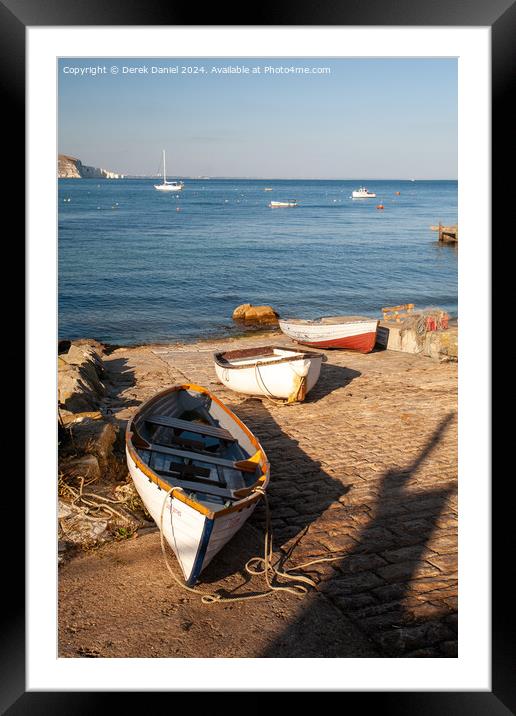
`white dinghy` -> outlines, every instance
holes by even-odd
[[[220,381],[231,390],[249,395],[264,396],[288,400],[289,402],[302,401],[318,380],[322,362],[326,360],[325,354],[271,346],[214,353],[215,371]]]
[[[269,463],[260,443],[246,426],[218,398],[201,386],[186,384],[165,390],[143,404],[128,424],[126,434],[126,452],[128,467],[136,488],[146,508],[163,532],[164,537],[176,555],[187,585],[194,585],[201,572],[249,518],[269,481]]]

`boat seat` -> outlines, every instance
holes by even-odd
[[[176,435],[167,435],[167,442],[161,442],[158,440],[154,439],[155,444],[173,447],[176,445],[189,450],[199,451],[201,453],[206,449],[206,445],[202,441],[186,438]]]
[[[241,471],[255,472],[258,464],[243,460],[235,462],[203,453],[203,454],[171,448],[154,443],[150,443],[147,449],[156,453],[161,453],[186,459],[195,460],[210,464]]]
[[[218,487],[227,487],[227,482],[224,480],[216,480],[210,479],[210,470],[202,467],[190,464],[171,462],[168,469],[161,469],[160,472],[164,472],[171,475],[178,474],[188,480],[206,484],[207,485],[214,485]]]
[[[228,500],[236,501],[242,498],[235,495],[233,490],[223,486],[222,483],[217,483],[199,478],[190,475],[178,476],[176,472],[165,470],[158,470],[157,474],[166,478],[171,478],[177,480],[177,486],[187,491],[198,492],[205,494],[224,498]]]
[[[230,442],[236,442],[236,439],[227,430],[213,426],[165,416],[154,415],[149,417],[144,418],[145,422],[150,424],[177,429],[183,431],[198,433],[202,435],[213,437]]]

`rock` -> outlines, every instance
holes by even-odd
[[[272,307],[267,305],[255,306],[251,304],[244,304],[237,307],[233,313],[233,319],[245,321],[247,323],[251,323],[265,325],[277,325],[278,321],[279,315]]]
[[[77,458],[61,461],[60,466],[60,471],[67,477],[82,477],[86,480],[100,479],[101,473],[99,461],[96,455],[91,454],[87,454]]]
[[[244,319],[246,311],[250,309],[252,307],[251,304],[247,303],[248,304],[243,304],[237,307],[234,311],[231,317],[235,320]]]
[[[71,345],[67,353],[61,354],[59,357],[61,361],[70,365],[85,366],[90,366],[96,373],[97,378],[102,377],[105,371],[103,362],[99,354],[95,348],[88,343],[86,344],[71,344]]]
[[[112,454],[113,446],[116,440],[118,429],[113,423],[97,420],[85,420],[72,424],[72,436],[76,451],[91,455],[95,455],[103,468]]]
[[[74,413],[94,410],[98,408],[100,399],[99,391],[100,387],[98,379],[90,380],[88,376],[88,371],[79,366],[66,364],[63,366],[60,358],[58,369],[58,398],[60,406],[62,406],[68,411]]]
[[[88,419],[93,420],[102,420],[104,416],[100,411],[85,411],[77,413],[73,413],[65,410],[60,410],[60,417],[63,425],[68,426],[73,423],[78,423]]]
[[[95,347],[89,342],[71,343],[68,352],[58,355],[58,397],[60,406],[72,413],[76,413],[94,410],[98,408],[100,400],[105,395],[105,386],[101,379],[105,372],[102,360]]]

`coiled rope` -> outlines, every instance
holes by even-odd
[[[305,584],[311,587],[317,587],[316,582],[305,575],[291,574],[290,571],[301,569],[317,563],[330,562],[342,559],[342,555],[330,557],[320,557],[293,567],[284,571],[277,569],[272,563],[273,556],[271,514],[267,496],[263,487],[258,486],[251,492],[258,493],[264,498],[266,515],[266,522],[263,557],[256,556],[251,558],[245,565],[245,569],[251,576],[263,575],[269,590],[259,594],[229,597],[223,597],[219,594],[213,593],[207,593],[187,585],[178,577],[172,569],[167,557],[163,526],[163,519],[166,502],[169,497],[173,498],[173,492],[179,487],[173,486],[167,493],[163,502],[160,518],[160,532],[161,548],[166,567],[176,584],[185,590],[201,596],[201,603],[207,604],[253,600],[268,597],[276,591],[283,591],[300,596],[306,595],[308,588]],[[285,579],[295,583],[291,585],[284,585],[272,584],[270,575]],[[171,525],[175,544],[172,510],[171,513]]]

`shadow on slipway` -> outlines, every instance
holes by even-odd
[[[451,644],[457,638],[453,608],[448,613],[417,619],[403,606],[416,570],[452,490],[447,487],[416,492],[405,490],[408,482],[440,442],[455,414],[450,412],[441,422],[415,460],[404,469],[389,470],[380,479],[380,486],[373,519],[362,529],[356,546],[339,561],[334,563],[335,575],[318,584],[317,591],[327,597],[337,608],[333,620],[321,621],[318,617],[319,604],[317,600],[307,600],[307,606],[299,616],[261,656],[266,657],[349,656],[349,644],[334,642],[340,619],[350,618],[373,643],[384,656],[403,656],[427,643],[446,640]],[[404,562],[403,572],[392,582],[382,579],[382,565],[389,568],[389,562],[381,557],[381,553],[400,550],[410,548],[410,559]],[[313,653],[303,636],[314,622],[319,626],[318,640],[327,646],[319,655]],[[295,560],[295,549],[289,564],[306,560]],[[373,568],[376,556],[379,571]],[[403,630],[410,624],[411,631]],[[445,656],[457,656],[451,652]]]

